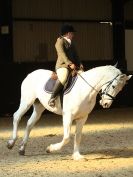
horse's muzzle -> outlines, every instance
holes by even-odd
[[[102,98],[99,102],[102,107],[105,108],[109,108],[111,105],[113,101],[114,100],[102,100]]]

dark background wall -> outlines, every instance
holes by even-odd
[[[115,64],[118,60],[118,66],[124,73],[132,74],[133,71],[128,71],[126,58],[125,57],[125,29],[129,28],[133,30],[133,14],[131,6],[132,5],[131,0],[94,0],[93,2],[90,0],[76,0],[72,1],[58,0],[52,1],[20,0],[21,1],[13,0],[1,0],[0,3],[0,86],[0,114],[13,113],[18,107],[20,99],[20,88],[22,80],[26,77],[26,75],[36,69],[40,69],[41,68],[54,70],[54,66],[56,58],[54,46],[55,41],[58,35],[61,24],[65,22],[70,22],[75,26],[78,32],[77,38],[75,39],[81,60],[82,60],[86,70],[97,66],[111,64]],[[132,90],[133,86],[133,79],[131,79],[128,84],[117,97],[112,106],[112,107],[129,106],[133,106],[133,94]],[[99,108],[98,102],[95,108]],[[130,6],[126,5],[131,2]]]

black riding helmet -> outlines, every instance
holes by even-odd
[[[69,32],[76,32],[76,31],[72,25],[68,24],[64,24],[61,28],[61,35],[64,35]]]

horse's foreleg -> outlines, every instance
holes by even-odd
[[[59,150],[66,144],[69,142],[70,138],[71,125],[72,123],[71,115],[67,114],[66,113],[63,117],[63,121],[64,135],[62,141],[60,143],[52,144],[51,145],[47,147],[46,152],[50,153],[51,152]]]
[[[37,102],[35,102],[33,106],[34,106],[32,115],[31,116],[27,123],[27,124],[24,137],[19,149],[19,153],[20,155],[24,155],[25,153],[25,148],[27,144],[29,136],[30,133],[32,129],[35,124],[40,118],[42,114],[42,113],[45,109],[41,103]]]
[[[27,104],[21,103],[18,110],[14,113],[13,118],[13,130],[12,137],[7,143],[7,145],[8,149],[12,149],[17,139],[17,135],[18,125],[22,117],[28,110],[32,104]]]
[[[73,159],[75,160],[79,160],[85,158],[80,154],[79,149],[80,144],[81,140],[81,137],[83,125],[84,125],[86,121],[88,116],[87,117],[79,119],[76,120],[76,127],[74,141],[74,146]]]

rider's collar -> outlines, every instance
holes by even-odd
[[[71,40],[66,37],[63,37],[64,39],[68,41],[69,44],[71,44]]]

